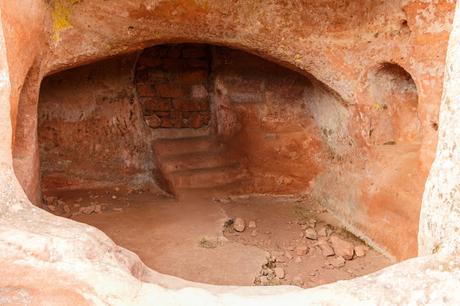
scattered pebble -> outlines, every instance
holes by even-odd
[[[117,199],[117,196],[116,195],[112,195],[112,199]]]
[[[326,226],[322,226],[324,227],[319,228],[317,232],[318,236],[321,237],[327,237],[327,230]]]
[[[268,285],[269,281],[268,277],[266,276],[260,276],[259,281],[260,279],[260,284],[266,286],[264,285]]]
[[[103,210],[102,209],[101,205],[97,204],[99,205],[95,205],[94,209],[95,213],[99,213]]]
[[[296,257],[295,260],[296,263],[301,263],[302,261],[303,260],[299,257]]]
[[[81,213],[89,215],[89,214],[93,213],[95,209],[94,205],[90,205],[92,206],[82,207],[78,210],[81,212]]]
[[[292,285],[293,285],[297,286],[302,287],[304,283],[301,277],[299,276],[295,276],[297,277],[294,277],[292,281]]]
[[[354,247],[354,251],[357,257],[362,257],[366,255],[366,251],[369,249],[364,245],[358,245]]]
[[[255,237],[257,235],[257,231],[255,230],[254,230],[251,232],[251,236]]]
[[[340,256],[347,260],[351,260],[353,258],[354,250],[353,244],[349,242],[342,239],[335,235],[333,235],[330,239],[331,244],[334,251],[337,256]]]
[[[327,257],[335,255],[335,253],[332,247],[325,241],[323,242],[318,243],[319,249],[320,247],[321,252],[324,257]]]
[[[233,223],[233,229],[238,232],[243,232],[245,229],[245,223],[243,219],[241,218],[236,218]]]
[[[285,277],[285,273],[284,269],[280,267],[276,267],[274,270],[276,277],[280,278],[278,279],[283,279]]]
[[[346,262],[344,258],[340,256],[336,257],[335,257],[328,260],[327,263],[328,267],[339,268],[345,266],[345,262]]]
[[[298,246],[297,246],[295,250],[296,254],[296,255],[301,256],[306,255],[306,254],[308,250],[308,246],[304,245],[300,245]]]
[[[307,228],[305,231],[305,237],[311,240],[317,240],[318,236],[316,230],[313,228]]]
[[[48,209],[52,212],[56,211],[56,206],[54,205],[48,205]]]
[[[248,228],[256,228],[256,222],[253,220],[252,220],[248,222]]]
[[[112,209],[114,210],[113,211],[121,212],[124,210],[122,209],[124,208],[116,207]]]
[[[67,205],[64,205],[63,208],[65,212],[66,213],[70,213],[71,212],[71,208]]]

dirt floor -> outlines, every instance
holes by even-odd
[[[159,272],[176,276],[192,281],[224,285],[267,285],[290,284],[306,288],[363,275],[376,271],[391,264],[389,260],[340,227],[338,222],[325,210],[304,200],[289,197],[246,196],[214,198],[189,195],[174,199],[145,192],[127,192],[117,188],[113,190],[85,190],[61,192],[45,197],[44,208],[56,214],[95,226],[104,232],[118,244],[138,254],[145,264]]]

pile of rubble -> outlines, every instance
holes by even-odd
[[[322,266],[318,267],[320,269],[338,269],[344,267],[348,261],[365,256],[369,249],[363,242],[346,231],[342,229],[338,229],[331,225],[324,222],[318,222],[315,218],[310,218],[312,219],[299,221],[298,224],[301,228],[300,239],[295,240],[295,245],[291,242],[281,250],[276,251],[272,250],[267,252],[267,261],[262,267],[258,276],[255,277],[254,285],[278,285],[285,283],[301,286],[303,285],[302,277],[298,275],[292,276],[288,282],[286,274],[285,267],[292,263],[299,263],[309,260],[309,256],[323,256]],[[255,232],[256,225],[255,221],[250,221],[246,223],[242,218],[238,217],[227,221],[226,231],[233,231],[233,233],[242,233],[251,228],[251,236],[255,236]]]
[[[71,203],[65,201],[61,199],[56,196],[44,196],[43,201],[42,208],[56,215],[68,218],[74,217],[83,214],[87,215],[94,214],[99,214],[104,211],[108,210],[108,205],[104,203],[99,203],[96,199],[100,196],[96,195],[90,195],[90,199],[89,204],[83,203],[83,199],[79,198]],[[120,207],[112,207],[111,210],[120,212],[124,209]]]

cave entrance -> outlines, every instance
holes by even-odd
[[[311,75],[298,73],[252,54],[224,47],[201,44],[171,44],[151,47],[138,53],[116,57],[48,76],[42,83],[39,105],[39,136],[43,208],[53,213],[93,225],[104,231],[117,243],[137,253],[146,264],[158,271],[195,281],[227,285],[264,285],[291,284],[308,287],[366,274],[391,264],[383,254],[396,254],[397,259],[410,257],[416,250],[410,245],[402,249],[396,237],[416,220],[416,214],[407,209],[394,209],[388,198],[377,208],[371,204],[373,186],[365,175],[376,172],[373,179],[385,184],[392,181],[390,175],[381,169],[388,166],[373,158],[372,146],[394,146],[397,142],[417,143],[416,89],[409,75],[393,67],[385,66],[370,78],[374,99],[387,105],[361,107],[349,104],[337,93]],[[375,234],[380,221],[394,225],[389,233]],[[393,127],[392,134],[378,134],[380,128],[374,122],[381,122]],[[417,201],[408,195],[405,202]],[[405,130],[401,126],[411,126],[411,131]],[[360,239],[345,229],[351,229]],[[373,132],[356,133],[367,129]]]

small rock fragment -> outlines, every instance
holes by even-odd
[[[56,206],[54,205],[48,205],[48,209],[52,212],[56,211]]]
[[[92,206],[82,207],[78,210],[82,213],[88,215],[94,212],[94,207],[95,209],[94,205],[90,205]]]
[[[117,199],[117,196],[116,195],[112,195],[112,199]]]
[[[318,236],[321,237],[326,237],[327,235],[327,229],[324,225],[324,227],[319,228],[317,232]]]
[[[318,243],[318,245],[320,249],[323,256],[327,257],[335,255],[335,253],[332,247],[325,241],[323,242]]]
[[[340,256],[347,260],[351,260],[353,258],[354,250],[353,244],[338,237],[339,236],[333,235],[330,239],[331,244],[334,251],[337,256]]]
[[[245,229],[245,223],[243,219],[241,218],[236,218],[234,221],[233,225],[233,229],[238,232],[243,232]]]
[[[123,208],[116,207],[112,209],[114,210],[112,211],[122,212],[123,210]]]
[[[295,260],[296,263],[301,263],[302,261],[303,260],[299,257],[296,257]]]
[[[345,262],[346,262],[344,258],[340,256],[333,258],[328,260],[327,263],[329,266],[330,267],[339,268],[345,266]]]
[[[290,260],[293,258],[293,257],[289,251],[285,251],[284,256],[285,257]]]
[[[260,284],[264,286],[267,285],[268,285],[269,281],[268,277],[266,276],[262,276],[258,279],[260,279]]]
[[[282,279],[285,277],[285,273],[284,269],[280,267],[276,267],[274,270],[275,274],[277,278]]]
[[[51,196],[46,196],[44,197],[43,198],[44,202],[47,204],[53,204],[56,200],[57,202],[57,197]]]
[[[295,250],[296,254],[296,255],[301,256],[306,255],[307,251],[308,251],[308,247],[305,245],[300,245],[298,246],[297,246]]]
[[[254,230],[251,232],[251,236],[255,237],[257,235],[257,231],[255,230]]]
[[[102,210],[102,208],[100,204],[96,204],[94,209],[95,213],[100,213]]]
[[[256,228],[256,222],[253,220],[252,220],[248,222],[248,227],[251,228]]]
[[[309,218],[308,225],[313,228],[316,226],[317,220],[313,218],[311,218],[310,220]]]
[[[63,208],[65,212],[66,213],[70,213],[71,212],[71,208],[67,205],[64,205]]]
[[[312,228],[309,228],[305,230],[305,237],[311,240],[317,240],[318,236],[316,230]]]
[[[299,286],[299,287],[303,286],[304,283],[301,277],[299,276],[295,276],[297,277],[294,277],[292,281],[292,285]]]
[[[366,255],[366,251],[369,249],[364,245],[358,245],[354,247],[354,251],[357,257],[362,257]]]

